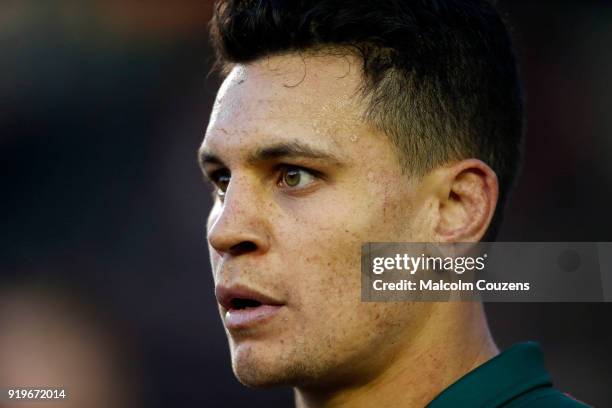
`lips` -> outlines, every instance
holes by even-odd
[[[273,318],[280,310],[284,306],[283,302],[244,286],[226,286],[220,285],[215,288],[215,293],[218,303],[223,307],[225,326],[230,330],[244,329],[265,323]]]

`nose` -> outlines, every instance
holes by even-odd
[[[260,210],[262,203],[257,194],[242,183],[233,178],[226,192],[223,202],[217,202],[210,215],[208,233],[208,243],[222,256],[226,255],[237,256],[247,254],[259,254],[267,252],[270,246],[268,230],[264,212]]]

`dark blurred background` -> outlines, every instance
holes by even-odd
[[[125,406],[167,407],[292,406],[290,390],[252,391],[240,385],[232,376],[226,340],[216,309],[206,247],[204,222],[211,202],[195,161],[219,79],[208,74],[212,60],[206,29],[212,2],[199,0],[166,1],[106,0],[72,1],[0,0],[0,288],[0,356],[13,355],[37,350],[41,356],[27,364],[20,358],[0,360],[0,381],[60,379],[79,388],[78,367],[62,373],[52,371],[65,363],[50,358],[78,352],[62,349],[62,344],[86,344],[77,361],[88,361],[94,379],[97,372],[130,374],[131,381],[122,381]],[[612,113],[612,5],[606,1],[505,1],[498,2],[511,26],[521,60],[528,105],[528,126],[523,173],[509,207],[500,241],[612,241]],[[542,342],[556,385],[596,407],[612,407],[612,304],[532,304],[488,304],[489,320],[500,348],[528,338]],[[53,332],[57,343],[29,344],[27,334],[43,338]],[[117,386],[103,381],[93,381],[99,395]],[[100,368],[92,350],[101,350],[109,367]]]

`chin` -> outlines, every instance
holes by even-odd
[[[232,348],[232,365],[233,371],[236,377],[243,385],[254,388],[264,388],[280,386],[289,386],[303,382],[307,370],[305,364],[294,360],[296,353],[285,350],[278,350],[274,347],[267,347],[264,345],[241,344]]]

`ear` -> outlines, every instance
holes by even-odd
[[[499,187],[497,177],[494,171],[482,161],[475,159],[466,159],[435,170],[437,183],[436,189],[437,203],[437,224],[434,230],[436,242],[479,242],[485,234],[494,215],[499,193]]]

